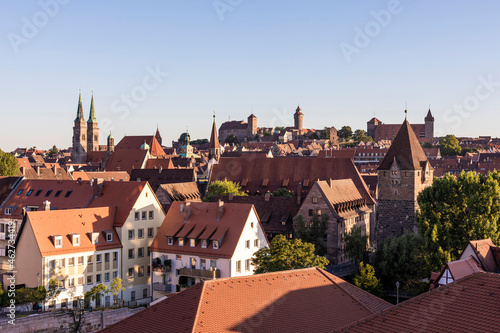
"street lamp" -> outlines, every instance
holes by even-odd
[[[397,304],[399,304],[399,289],[400,283],[398,282],[400,281],[396,282],[397,294]]]

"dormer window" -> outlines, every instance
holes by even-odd
[[[201,248],[207,248],[207,240],[201,240]]]
[[[197,240],[193,239],[188,240],[190,241],[190,247],[195,247],[196,245],[196,241]]]
[[[63,244],[63,240],[62,236],[56,235],[58,236],[53,236],[54,238],[54,244],[55,248],[62,248]]]
[[[179,246],[184,246],[184,238],[180,237],[179,240]]]
[[[167,236],[167,244],[169,245],[173,245],[173,237],[169,236],[168,238]]]
[[[92,244],[96,244],[99,243],[99,233],[97,232],[92,232],[91,235],[91,240]]]
[[[73,246],[80,246],[80,235],[78,234],[73,234],[72,237],[72,242]]]
[[[106,231],[106,241],[108,242],[112,242],[113,240],[113,235],[111,231]]]
[[[6,207],[4,210],[5,215],[11,215],[12,213],[12,208],[10,207]]]
[[[215,240],[213,242],[213,249],[218,249],[219,247],[219,241]]]

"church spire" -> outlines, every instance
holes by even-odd
[[[218,139],[217,130],[215,120],[215,112],[214,110],[213,121],[212,131],[211,133],[209,145],[209,150],[210,148],[214,149],[218,149],[221,147]]]
[[[93,91],[92,93],[91,102],[89,118],[87,122],[90,123],[97,122],[97,120],[95,114],[94,104],[93,95]]]
[[[81,91],[80,89],[79,96],[79,100],[77,108],[77,116],[75,120],[75,122],[85,121],[84,117],[82,104],[81,97]]]

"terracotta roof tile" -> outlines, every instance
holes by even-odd
[[[199,191],[198,186],[196,182],[187,182],[183,183],[163,184],[158,186],[165,191],[171,201],[201,201],[201,195]]]
[[[196,175],[194,169],[190,168],[191,169],[136,169],[132,170],[130,178],[131,181],[141,180],[142,181],[148,181],[152,188],[155,193],[160,185],[163,184],[177,183],[194,182],[196,181]]]
[[[494,273],[498,272],[498,267],[492,249],[496,247],[493,242],[489,239],[484,239],[482,240],[477,240],[469,241],[469,243],[472,247],[478,257],[479,260],[484,269],[488,272],[492,272]]]
[[[120,150],[116,150],[110,157],[105,167],[105,171],[125,171],[130,174],[135,169],[141,169],[145,164],[148,154],[148,150],[136,149],[122,149]]]

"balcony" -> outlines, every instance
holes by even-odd
[[[180,269],[179,270],[179,275],[181,276],[185,276],[195,278],[209,279],[213,279],[214,277],[214,272],[210,271],[211,270],[199,269],[182,268]],[[220,270],[216,268],[215,274],[215,278],[220,278]]]
[[[155,282],[154,284],[153,282],[153,291],[157,291],[161,292],[170,293],[172,290],[172,285],[170,284],[163,284],[159,282]]]

